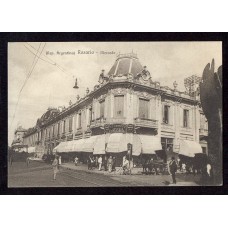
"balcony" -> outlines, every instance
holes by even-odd
[[[98,118],[96,119],[91,121],[91,125],[90,126],[91,128],[104,127],[105,122],[106,124],[106,119],[104,118]]]
[[[154,128],[158,128],[158,122],[157,120],[149,119],[139,118],[135,118],[135,126],[138,127]]]
[[[202,137],[208,136],[208,130],[206,129],[199,129],[199,135]]]

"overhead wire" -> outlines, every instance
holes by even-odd
[[[39,49],[38,47],[37,52],[34,57],[30,70],[20,90],[18,95],[18,99],[16,105],[15,110],[12,121],[11,122],[10,129],[14,120],[17,109],[17,108],[20,98],[21,93],[28,80],[31,76],[34,69],[43,51],[45,46],[46,46],[46,43],[44,43],[43,47],[40,53],[39,51],[41,44],[40,42]],[[39,52],[39,56],[37,55]]]

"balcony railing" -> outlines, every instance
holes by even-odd
[[[115,117],[111,118],[105,118],[101,117],[103,118],[97,118],[96,120],[92,120],[91,123],[90,127],[92,128],[97,127],[104,127],[105,124],[124,124],[126,122],[126,118],[122,117],[116,118]]]
[[[158,122],[157,120],[149,119],[139,118],[135,118],[135,126],[144,127],[154,128],[158,128]]]
[[[104,118],[98,118],[96,119],[91,121],[91,125],[90,126],[91,128],[98,127],[103,127],[106,122],[106,119]]]

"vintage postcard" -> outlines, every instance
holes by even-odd
[[[222,167],[222,42],[132,42],[8,42],[8,188],[32,187],[145,187],[206,186],[219,186],[223,185]]]

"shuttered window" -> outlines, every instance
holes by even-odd
[[[164,105],[163,110],[163,123],[168,124],[169,122],[169,116],[170,106],[166,105]]]
[[[72,127],[73,119],[71,116],[69,119],[69,132],[73,131],[72,130]]]
[[[183,111],[183,127],[189,127],[189,110],[185,109]]]
[[[114,99],[114,117],[123,117],[124,115],[123,110],[124,112],[124,96],[122,95],[118,96],[115,96]]]
[[[64,120],[63,123],[63,133],[65,133],[66,127],[66,120]]]
[[[80,129],[82,125],[82,121],[81,114],[80,112],[78,115],[78,129]]]
[[[59,136],[60,132],[60,123],[58,123],[58,131],[57,129],[58,133],[57,133]]]
[[[143,99],[140,98],[139,101],[139,118],[146,119],[150,118],[149,117],[149,100]]]
[[[102,100],[100,103],[100,118],[104,117],[105,101],[106,100]]]

